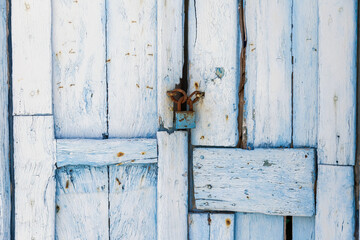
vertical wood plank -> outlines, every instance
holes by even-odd
[[[53,116],[16,116],[14,120],[14,164],[15,174],[14,178],[15,200],[15,239],[54,239],[55,209],[55,181],[54,177],[55,171],[55,147],[53,123]]]
[[[315,236],[317,240],[324,239],[332,240],[339,239],[354,239],[355,223],[355,212],[354,189],[354,170],[352,166],[341,166],[319,165],[318,171],[317,200],[316,206],[317,212],[315,220]]]
[[[240,240],[254,239],[259,240],[283,240],[283,217],[276,217],[267,215],[259,214],[237,213],[236,216],[235,239]]]
[[[156,0],[145,1],[139,0],[132,1],[130,0],[110,0],[107,4],[107,62],[109,102],[109,137],[155,137],[158,124],[156,97],[157,99],[156,73],[157,37]]]
[[[292,20],[293,26],[292,43],[293,65],[293,147],[317,147],[317,129],[318,107],[318,17],[318,1],[306,0],[293,0]],[[293,240],[313,240],[315,237],[315,217],[293,217]]]
[[[164,240],[167,239],[175,239],[173,240],[187,239],[188,235],[188,184],[188,136],[186,131],[177,131],[171,134],[164,132],[158,132],[157,134],[159,151],[158,162],[158,175],[157,198],[157,225],[158,239]]]
[[[245,102],[245,108],[244,119],[247,129],[247,144],[251,147],[288,147],[291,143],[291,77],[292,70],[291,55],[291,9],[292,5],[291,1],[283,0],[278,1],[264,0],[249,1],[245,1],[245,19],[247,30],[247,47],[246,51],[247,61],[246,65]]]
[[[12,86],[13,92],[13,115],[19,115],[48,114],[52,114],[52,102],[51,79],[52,75],[51,56],[51,1],[45,0],[20,0],[11,2],[12,44],[13,66],[13,82]]]
[[[168,129],[173,127],[173,103],[166,94],[166,92],[175,88],[180,82],[182,75],[184,60],[183,52],[184,38],[184,1],[180,0],[174,0],[170,1],[166,0],[157,0],[157,20],[158,24],[157,32],[158,52],[157,59],[157,76],[158,80],[157,85],[158,98],[157,96],[158,106],[158,118],[160,128],[166,128]]]
[[[293,220],[292,231],[293,235],[293,240],[314,240],[315,238],[315,217],[294,217]]]
[[[210,236],[209,218],[209,214],[207,213],[190,213],[189,216],[189,240],[208,240]]]
[[[110,191],[109,195],[110,207],[109,211],[110,223],[110,239],[157,239],[156,234],[156,202],[152,199],[156,199],[156,194],[157,168],[156,164],[152,164],[148,165],[144,165],[112,166],[109,173],[110,177],[109,184]]]
[[[85,1],[62,0],[53,2],[52,14],[53,74],[54,112],[56,136],[59,138],[65,137],[69,138],[74,137],[98,137],[107,132],[106,119],[106,83],[105,60],[105,1],[100,0],[92,1]]]
[[[10,202],[10,184],[9,161],[9,133],[8,110],[8,83],[9,79],[8,72],[8,65],[7,42],[7,1],[4,0],[0,0],[0,239],[10,239],[10,211],[11,207]]]
[[[246,67],[246,79],[244,97],[245,101],[244,122],[247,129],[247,143],[248,147],[289,147],[291,143],[291,131],[292,126],[291,119],[291,76],[292,72],[291,51],[291,16],[292,2],[284,0],[277,1],[263,0],[258,0],[254,1],[245,1],[245,18],[247,33],[247,43],[246,54],[247,58]],[[240,240],[245,239],[283,239],[283,217],[277,216],[268,216],[257,214],[236,214],[237,230],[236,239]]]
[[[102,239],[108,239],[108,177],[107,167],[72,166],[68,166],[57,170],[56,222],[56,239],[87,239],[91,240]]]
[[[356,130],[355,126],[356,82],[356,61],[357,23],[356,19],[357,15],[357,1],[353,0],[332,0],[324,2],[319,0],[319,118],[318,141],[318,159],[320,164],[354,165],[355,161],[355,136]]]
[[[210,214],[210,218],[211,222],[210,227],[210,240],[233,240],[234,238],[234,215],[232,214]]]
[[[203,0],[190,0],[189,7],[189,61],[188,65],[189,71],[189,93],[198,90],[205,92],[205,98],[196,103],[194,109],[196,113],[196,128],[191,130],[191,140],[193,145],[224,146],[236,146],[239,138],[237,119],[238,111],[239,67],[239,49],[238,0],[233,0],[219,1],[213,0],[209,1]]]

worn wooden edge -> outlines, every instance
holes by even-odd
[[[313,216],[315,213],[315,198],[314,194],[315,180],[315,153],[314,149],[259,149],[251,150],[220,148],[195,148],[193,153],[194,179],[194,188],[195,208],[201,210],[210,210],[244,212],[262,213],[272,215]],[[285,176],[293,181],[284,181]]]
[[[172,133],[163,132],[157,132],[158,143],[159,147],[158,164],[157,200],[157,231],[158,239],[187,239],[188,235],[188,133],[184,131],[176,131]]]
[[[57,167],[61,167],[69,165],[78,165],[101,166],[115,164],[123,165],[121,164],[144,163],[157,163],[157,139],[57,139],[56,142],[57,148],[56,152],[57,160]]]
[[[9,86],[8,57],[7,34],[7,24],[8,19],[7,4],[7,0],[0,0],[0,239],[10,239],[10,222],[11,214],[10,171],[9,167],[10,161],[9,138],[9,120],[8,105],[9,97],[8,99]]]

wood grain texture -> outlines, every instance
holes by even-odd
[[[52,102],[51,79],[52,75],[51,56],[51,1],[43,0],[21,0],[11,2],[11,17],[12,51],[13,67],[12,71],[13,81],[12,87],[13,97],[13,115],[19,115],[46,114],[52,114]]]
[[[180,83],[180,78],[183,78],[182,74],[184,61],[183,51],[184,39],[184,1],[180,0],[174,0],[170,1],[166,0],[157,0],[157,40],[158,44],[157,67],[157,90],[158,94],[157,98],[158,104],[158,115],[160,128],[166,128],[168,129],[173,127],[173,117],[174,111],[173,107],[174,105],[170,98],[166,94],[167,91],[172,90]]]
[[[163,239],[186,240],[188,236],[188,136],[186,131],[177,131],[169,135],[167,132],[158,132],[157,134],[159,151],[158,162],[158,173],[157,196],[157,229],[158,239]]]
[[[234,215],[232,214],[210,214],[210,222],[211,220],[210,227],[210,240],[233,240],[234,238],[234,223],[235,225],[234,219]]]
[[[190,213],[189,216],[189,239],[192,240],[234,240],[234,214],[219,214],[197,213]]]
[[[318,170],[317,196],[316,207],[317,211],[315,221],[315,239],[326,239],[330,240],[341,239],[353,239],[355,228],[355,210],[354,187],[354,170],[352,166],[341,166],[319,165]]]
[[[293,65],[293,143],[294,147],[317,147],[317,141],[318,95],[318,7],[318,2],[311,0],[293,0],[293,28],[292,43]]]
[[[57,138],[92,137],[98,137],[107,132],[106,119],[106,82],[105,59],[105,1],[97,0],[93,1],[65,0],[53,1],[52,14],[52,42],[53,50],[52,54],[53,66],[53,92],[55,127]]]
[[[292,1],[282,0],[278,1],[262,0],[245,1],[245,19],[247,30],[246,66],[245,101],[245,108],[244,119],[247,130],[247,145],[250,147],[288,147],[291,143],[291,75],[292,71],[291,54],[291,9]]]
[[[109,211],[110,225],[110,239],[157,239],[156,234],[156,196],[157,168],[156,164],[152,164],[148,165],[135,166],[131,165],[127,166],[109,166],[109,172],[110,176],[109,183],[110,190],[109,195],[110,207]]]
[[[194,107],[196,114],[196,128],[191,130],[191,140],[193,145],[222,146],[236,146],[239,138],[237,119],[238,111],[239,67],[239,49],[238,0],[232,0],[218,1],[216,0],[191,0],[189,3],[189,58],[188,66],[189,70],[189,93],[198,90],[205,92],[205,98],[200,100]]]
[[[312,216],[315,212],[315,198],[314,194],[315,176],[315,154],[313,149],[257,149],[252,151],[240,149],[218,148],[195,148],[193,153],[194,177],[194,195],[196,208],[203,210],[214,210],[244,212],[254,212],[275,215]]]
[[[276,216],[272,216],[261,214],[237,213],[236,216],[236,222],[235,239],[238,240],[283,240],[283,217]]]
[[[10,183],[9,160],[10,162],[9,153],[9,136],[8,101],[8,83],[9,79],[8,72],[7,36],[7,1],[3,0],[0,0],[0,239],[10,239],[10,211],[11,207],[10,202]]]
[[[189,230],[188,228],[189,234],[189,240],[208,240],[210,235],[209,218],[209,214],[207,213],[189,213]]]
[[[357,27],[356,23],[357,11],[357,1],[353,0],[332,0],[324,2],[319,0],[319,118],[318,141],[318,159],[319,163],[345,165],[354,165],[355,161],[355,134],[356,130],[355,126],[356,82],[356,57]]]
[[[17,116],[13,118],[14,136],[14,164],[15,214],[15,239],[54,239],[55,226],[55,147],[53,123],[53,116]]]
[[[102,239],[108,239],[108,177],[107,167],[72,166],[68,166],[57,170],[56,221],[56,239],[87,239],[91,240]]]
[[[56,140],[57,146],[56,154],[57,158],[57,167],[61,167],[67,165],[85,165],[98,166],[114,164],[139,163],[152,163],[157,162],[157,143],[156,139],[103,139],[60,139]]]
[[[293,147],[317,147],[317,130],[318,108],[318,1],[306,0],[293,0],[292,21],[293,26],[292,33],[293,74]],[[315,236],[315,222],[314,217],[293,217],[293,239],[298,240],[302,239],[307,240],[313,240]]]
[[[314,240],[315,238],[315,217],[294,217],[293,219],[292,232],[293,240]]]
[[[147,0],[149,1],[135,0],[131,1],[127,0],[110,0],[107,4],[107,60],[109,111],[109,137],[155,137],[158,126],[157,105],[156,65],[157,47],[157,31],[156,0]]]

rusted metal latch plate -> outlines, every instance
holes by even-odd
[[[193,104],[200,100],[200,98],[204,97],[204,92],[196,91],[192,93],[189,97],[187,96],[186,92],[181,89],[175,89],[167,92],[167,95],[171,98],[173,102],[177,103],[177,110],[175,113],[175,128],[178,129],[191,129],[196,127],[196,122],[195,113],[193,110]],[[189,111],[182,111],[181,109],[181,105],[186,102],[189,107]],[[178,99],[175,98],[175,96],[178,96]],[[195,96],[194,100],[192,97]]]

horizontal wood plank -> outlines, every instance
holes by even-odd
[[[315,179],[315,154],[313,149],[257,149],[252,151],[240,149],[218,148],[195,148],[193,155],[194,173],[194,191],[196,208],[204,210],[217,210],[262,213],[276,215],[311,216],[315,213],[314,189]]]
[[[114,164],[139,163],[152,163],[157,162],[157,143],[156,139],[101,139],[57,139],[57,167],[61,167],[67,165],[85,165],[98,166]]]

